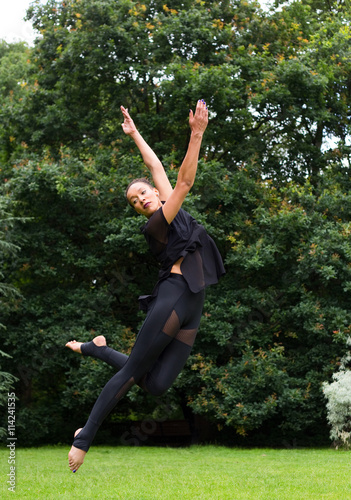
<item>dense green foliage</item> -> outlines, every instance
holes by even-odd
[[[167,3],[151,0],[141,3],[129,0],[48,1],[45,5],[35,4],[27,12],[39,34],[34,47],[0,44],[0,178],[3,194],[17,218],[16,239],[21,248],[16,257],[4,255],[7,283],[20,289],[21,298],[10,298],[0,313],[0,321],[8,328],[0,333],[3,347],[14,359],[5,361],[5,369],[21,379],[16,391],[20,400],[19,431],[27,444],[63,440],[85,418],[103,383],[110,375],[110,369],[89,359],[82,359],[62,347],[69,339],[90,340],[97,332],[105,334],[111,346],[129,352],[142,318],[135,298],[151,290],[158,272],[139,231],[142,222],[125,203],[124,188],[130,179],[146,172],[130,139],[122,135],[119,105],[126,105],[143,135],[160,157],[174,182],[188,142],[187,110],[201,97],[209,104],[210,116],[196,182],[185,207],[209,230],[224,257],[227,273],[220,283],[208,290],[201,329],[189,363],[165,398],[171,405],[170,416],[189,409],[215,423],[227,442],[257,433],[294,437],[315,432],[328,435],[322,384],[331,377],[345,351],[351,324],[349,297],[351,286],[350,106],[351,102],[350,15],[341,1],[332,7],[313,0],[261,10],[256,2],[236,1],[209,2],[197,0]],[[152,413],[155,403],[136,388],[124,399],[110,419],[141,418]]]
[[[8,304],[8,300],[14,297],[18,297],[19,294],[16,288],[8,282],[7,276],[8,264],[9,259],[14,259],[18,248],[13,241],[15,237],[13,233],[14,217],[7,211],[7,201],[4,197],[0,196],[0,279],[0,301],[2,312],[6,309]],[[6,371],[2,371],[3,359],[5,358],[10,359],[10,355],[0,350],[0,407],[7,407],[8,403],[8,393],[12,392],[16,378],[13,374]],[[3,427],[0,427],[0,436],[6,435],[7,430]],[[0,330],[6,331],[6,326],[0,323]],[[7,419],[2,421],[5,425]]]

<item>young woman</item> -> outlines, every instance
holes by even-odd
[[[200,224],[180,207],[194,183],[202,138],[208,123],[208,111],[204,100],[198,100],[195,112],[190,111],[189,120],[191,135],[186,155],[179,170],[176,185],[172,188],[161,162],[139,133],[127,110],[121,106],[124,118],[123,131],[135,141],[151,174],[155,187],[145,178],[133,180],[126,189],[127,200],[136,211],[148,219],[142,230],[150,249],[161,264],[158,281],[151,295],[139,297],[141,308],[148,312],[138,335],[135,344],[129,357],[108,347],[103,336],[99,336],[87,343],[72,341],[65,345],[77,352],[103,360],[119,370],[107,383],[100,394],[84,427],[76,431],[73,444],[69,453],[69,467],[74,473],[80,467],[95,435],[103,420],[132,386],[136,383],[152,395],[161,395],[171,386],[185,364],[193,345],[201,318],[205,289],[209,285],[217,283],[220,276],[225,273],[221,257],[215,244]]]

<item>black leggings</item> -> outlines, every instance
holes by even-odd
[[[187,284],[182,275],[171,274],[167,279],[161,282],[157,296],[150,305],[147,315],[138,335],[130,356],[125,355],[106,346],[97,347],[92,341],[81,346],[82,354],[96,357],[103,360],[119,370],[107,383],[100,394],[84,427],[75,438],[72,445],[87,452],[98,429],[102,422],[118,402],[134,384],[138,384],[151,394],[159,396],[165,392],[172,384],[185,364],[194,343],[201,317],[204,300],[204,291],[195,294],[190,291]]]

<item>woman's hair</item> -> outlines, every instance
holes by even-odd
[[[125,191],[125,195],[126,199],[130,205],[127,195],[129,190],[132,185],[139,182],[143,183],[154,189],[154,187],[152,183],[146,178],[145,177],[143,178],[137,178],[131,181],[128,185]]]

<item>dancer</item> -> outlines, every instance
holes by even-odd
[[[190,138],[187,152],[179,170],[176,185],[172,188],[161,162],[139,133],[126,108],[120,106],[124,119],[122,126],[124,132],[134,140],[152,177],[155,187],[145,178],[134,179],[126,189],[127,200],[134,209],[148,219],[142,231],[152,252],[161,264],[158,281],[151,295],[139,297],[141,308],[147,312],[145,320],[137,336],[135,344],[129,356],[109,348],[103,335],[86,343],[71,341],[66,346],[84,355],[99,358],[119,370],[107,383],[100,394],[84,427],[76,431],[69,455],[69,467],[74,473],[82,464],[86,454],[101,423],[119,401],[133,385],[137,384],[149,393],[159,396],[171,386],[185,364],[194,343],[201,317],[206,286],[217,283],[220,276],[225,273],[221,257],[215,244],[203,227],[189,214],[180,207],[194,183],[202,140],[208,121],[208,112],[205,101],[198,100],[194,114],[191,109],[189,113]]]

